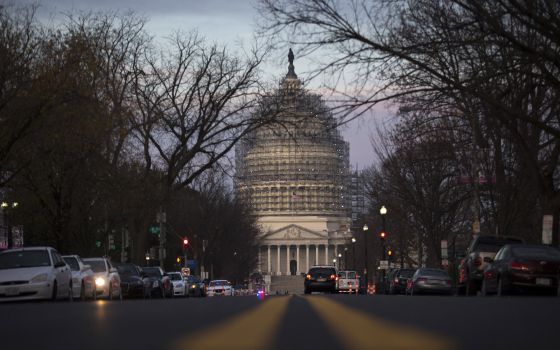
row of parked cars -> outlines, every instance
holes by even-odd
[[[485,295],[494,294],[499,296],[509,294],[554,294],[560,296],[560,249],[549,245],[531,244],[526,244],[520,239],[513,237],[503,237],[488,235],[475,235],[468,248],[466,256],[459,264],[457,286],[446,270],[431,268],[410,269],[406,268],[389,270],[380,292],[388,294],[405,294],[434,293],[468,295]]]
[[[0,301],[12,300],[45,299],[66,299],[71,300],[78,298],[83,300],[100,298],[111,299],[121,299],[125,297],[149,298],[156,297],[164,298],[178,296],[196,296],[201,297],[210,294],[234,294],[220,281],[213,281],[208,285],[195,276],[184,276],[179,272],[165,272],[161,267],[143,267],[130,263],[125,263],[114,265],[105,257],[83,258],[76,255],[60,255],[57,250],[51,247],[28,247],[6,250],[0,253]]]

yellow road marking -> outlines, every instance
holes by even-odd
[[[230,349],[269,349],[274,342],[276,333],[280,322],[286,312],[290,297],[271,297],[261,305],[223,323],[186,337],[178,343],[175,349],[215,349],[219,350]]]
[[[305,297],[317,314],[321,316],[330,329],[335,333],[341,345],[349,349],[416,350],[430,349],[428,350],[457,349],[456,345],[449,339],[410,327],[391,323],[385,320],[378,319],[364,312],[347,307],[326,298],[309,296]]]

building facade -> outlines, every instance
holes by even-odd
[[[334,118],[329,112],[320,96],[306,91],[294,71],[293,55],[290,49],[288,73],[282,80],[278,89],[263,99],[261,113],[273,113],[278,121],[274,126],[260,128],[243,139],[236,149],[236,175],[235,182],[237,195],[249,204],[257,217],[261,230],[258,271],[264,274],[275,275],[295,275],[306,271],[311,265],[329,265],[338,264],[345,259],[337,259],[338,253],[342,253],[351,239],[347,189],[349,170],[349,147],[338,132]]]

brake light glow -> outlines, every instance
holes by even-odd
[[[333,274],[331,275],[330,276],[331,281],[332,280],[336,280],[337,278],[337,276]]]
[[[510,268],[514,270],[528,271],[529,269],[529,267],[519,262],[514,261],[510,263]]]
[[[307,274],[306,277],[307,280],[311,280],[311,275],[309,274]]]
[[[473,263],[474,266],[481,266],[482,264],[482,258],[478,256],[474,258]]]

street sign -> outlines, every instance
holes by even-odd
[[[155,225],[153,225],[149,227],[149,232],[152,234],[159,234],[160,232],[160,227]]]
[[[380,261],[379,265],[380,269],[387,269],[389,268],[389,264],[388,260],[380,260]]]

